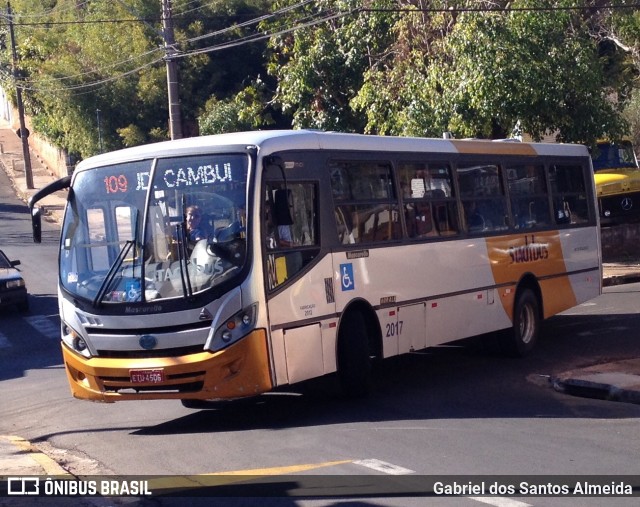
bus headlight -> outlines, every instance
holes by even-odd
[[[91,357],[87,344],[85,340],[81,335],[68,325],[64,322],[61,327],[61,334],[63,342],[70,348],[79,354],[87,358]]]
[[[254,329],[257,315],[257,303],[238,312],[216,329],[210,347],[213,352],[220,350],[237,341],[246,335]]]

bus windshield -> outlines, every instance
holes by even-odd
[[[207,290],[233,278],[240,271],[246,256],[246,199],[248,156],[240,154],[203,154],[195,156],[139,161],[85,170],[77,174],[70,195],[62,231],[60,270],[62,286],[73,295],[91,301],[95,307],[103,304],[156,302],[164,299],[188,297]]]
[[[598,142],[597,146],[592,156],[594,171],[606,169],[629,168],[636,168],[638,167],[632,144],[628,141],[623,141],[619,143],[607,142]]]

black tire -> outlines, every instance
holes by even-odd
[[[353,313],[346,316],[341,326],[338,338],[338,377],[343,394],[352,398],[365,396],[370,392],[372,367],[369,344],[364,318],[361,313]]]
[[[540,304],[536,295],[531,289],[525,288],[518,292],[514,306],[513,321],[513,328],[501,333],[501,346],[505,353],[511,356],[518,357],[523,357],[530,353],[534,348],[537,342],[541,324],[540,309]]]

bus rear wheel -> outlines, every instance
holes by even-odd
[[[532,351],[537,342],[541,324],[540,311],[540,305],[537,297],[533,290],[526,288],[518,292],[514,306],[513,321],[513,325],[511,329],[504,331],[501,335],[501,345],[503,350],[509,355],[516,357],[524,357]]]
[[[369,393],[371,385],[371,374],[372,368],[368,338],[364,319],[361,313],[353,313],[347,317],[340,330],[338,338],[338,377],[342,392],[349,397],[363,397]]]

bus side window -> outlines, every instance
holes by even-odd
[[[510,165],[506,167],[508,186],[515,229],[528,229],[546,226],[551,224],[544,168],[542,165]]]
[[[457,166],[457,171],[467,231],[472,234],[487,232],[503,231],[509,228],[509,222],[505,195],[498,165],[493,164],[479,163],[475,164],[471,163]]]
[[[319,240],[317,218],[317,185],[313,183],[306,183],[288,182],[285,189],[284,183],[272,183],[267,185],[265,195],[264,239],[267,252],[266,267],[268,275],[268,286],[270,290],[277,288],[300,271],[315,258],[318,252]]]
[[[435,204],[436,213],[435,213],[438,230],[441,236],[449,236],[459,234],[459,228],[457,212],[457,205],[455,201],[450,202],[438,203]]]
[[[400,218],[390,162],[385,162],[351,160],[353,161],[332,161],[329,166],[333,199],[334,199],[337,237],[342,244],[369,243],[399,240],[402,234]]]
[[[417,239],[453,235],[458,232],[456,205],[453,190],[451,169],[447,164],[441,163],[411,162],[399,162],[398,167],[398,176],[400,184],[407,235],[413,239]]]
[[[549,176],[553,201],[555,223],[559,225],[566,224],[581,224],[589,222],[589,206],[584,178],[584,174],[582,166],[578,165],[552,165],[549,169]]]

